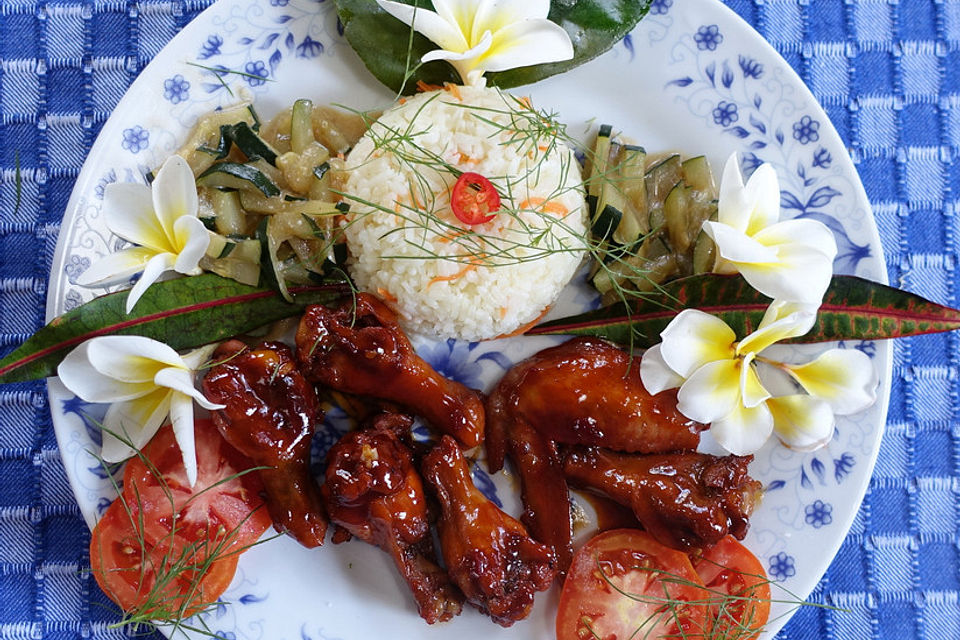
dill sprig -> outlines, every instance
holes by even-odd
[[[215,638],[221,638],[208,628],[202,615],[228,602],[203,600],[202,581],[217,562],[229,562],[248,549],[268,541],[276,536],[237,546],[236,542],[239,532],[253,516],[254,511],[244,517],[236,527],[228,530],[223,527],[191,543],[183,544],[178,535],[183,529],[180,516],[193,502],[221,485],[267,467],[254,467],[223,478],[192,495],[178,507],[176,497],[166,479],[154,463],[123,434],[117,434],[100,424],[100,428],[130,447],[159,485],[164,503],[170,507],[170,529],[153,545],[146,538],[145,505],[136,483],[132,488],[132,498],[126,494],[113,475],[119,465],[111,465],[92,451],[118,495],[117,500],[133,532],[132,547],[140,555],[137,567],[108,569],[109,572],[138,571],[137,584],[149,583],[147,590],[138,594],[138,603],[134,608],[120,611],[120,621],[111,624],[110,628],[129,627],[137,631],[163,628],[171,636],[177,632],[191,632]],[[105,588],[106,594],[115,602],[119,599],[118,594]],[[159,557],[150,552],[161,549]],[[103,567],[102,547],[99,561]]]

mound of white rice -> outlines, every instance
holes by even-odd
[[[347,157],[348,178],[344,188],[351,208],[344,230],[350,252],[349,270],[360,288],[383,298],[397,312],[405,329],[422,335],[477,340],[506,335],[539,318],[573,276],[583,256],[586,231],[584,199],[580,169],[571,150],[525,102],[493,88],[455,87],[416,95],[382,114]],[[470,226],[459,221],[450,209],[449,194],[460,172],[477,172],[495,184],[503,200],[501,209],[491,222]]]

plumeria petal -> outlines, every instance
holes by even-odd
[[[411,27],[425,36],[444,50],[462,53],[473,46],[466,39],[466,33],[459,28],[459,21],[449,21],[437,13],[423,8],[389,0],[377,0],[378,5],[388,13]]]
[[[171,390],[154,388],[154,391],[140,398],[126,402],[112,404],[108,409],[103,422],[104,429],[101,455],[106,462],[120,462],[134,454],[136,449],[140,449],[147,444],[163,423],[170,410]]]
[[[197,478],[197,464],[194,433],[194,412],[192,400],[188,397],[175,392],[171,397],[170,416],[175,439],[181,451],[188,482],[191,487],[195,485]]]
[[[790,448],[800,451],[810,451],[820,448],[828,443],[833,436],[835,427],[835,416],[827,403],[811,396],[800,394],[772,398],[767,403],[774,420],[774,430],[782,442]]]
[[[173,268],[179,273],[187,275],[198,275],[202,272],[198,265],[210,244],[210,235],[200,218],[184,216],[178,219],[173,226],[179,251]]]
[[[747,408],[754,408],[772,396],[763,385],[760,380],[755,369],[751,364],[753,360],[753,354],[749,354],[741,360],[740,371],[740,392],[743,405]]]
[[[480,58],[480,64],[487,71],[493,72],[544,63],[571,59],[574,54],[573,46],[567,33],[562,27],[548,20],[523,20],[506,26],[494,33],[492,47]]]
[[[658,344],[646,350],[641,359],[640,374],[643,385],[650,394],[656,394],[667,389],[678,388],[685,380],[669,367],[663,359],[661,353],[661,345]]]
[[[745,235],[751,235],[777,221],[779,217],[779,184],[775,170],[768,164],[764,164],[757,168],[745,186],[742,179],[737,154],[733,153],[727,160],[722,176],[718,202],[718,221]]]
[[[479,0],[452,0],[452,3],[460,6],[463,12],[475,12],[476,17],[475,22],[491,30],[497,30],[510,23],[543,19],[548,15],[551,4],[549,0]],[[435,7],[442,5],[451,4],[451,0],[441,0],[439,4],[435,2]]]
[[[764,245],[742,232],[729,225],[716,221],[705,221],[703,229],[716,245],[718,253],[722,259],[735,265],[745,264],[752,265],[769,265],[778,263],[778,256],[775,249]]]
[[[662,343],[660,354],[667,366],[683,378],[687,378],[697,369],[707,363],[719,360],[729,359],[734,356],[734,344],[736,336],[732,329],[719,318],[695,309],[685,309],[676,316],[661,333]]]
[[[780,214],[780,190],[776,172],[772,166],[766,163],[759,166],[747,182],[744,188],[745,199],[749,204],[749,214],[748,223],[745,231],[749,235],[753,235],[777,222]]]
[[[806,303],[816,304],[820,303],[832,277],[832,261],[826,259],[821,253],[801,248],[786,253],[781,252],[781,256],[787,255],[788,258],[772,264],[760,265],[737,263],[738,270],[745,280],[755,289],[768,297],[794,300]]]
[[[114,378],[99,372],[91,366],[88,355],[91,341],[87,341],[68,353],[57,367],[58,375],[65,386],[84,401],[96,403],[122,402],[143,396],[151,392],[156,387],[151,383],[135,384],[119,382]]]
[[[849,415],[863,410],[875,402],[878,382],[878,375],[869,357],[861,351],[853,349],[831,349],[822,354],[812,362],[800,365],[788,365],[789,373],[811,394],[827,402],[836,415]]]
[[[776,250],[778,258],[776,264],[770,265],[745,265],[741,266],[741,272],[749,282],[751,278],[758,283],[750,282],[759,291],[775,298],[784,298],[819,304],[832,278],[833,261],[837,251],[835,239],[831,231],[819,221],[803,219],[780,222],[757,233],[754,237],[758,242]]]
[[[76,281],[78,285],[87,287],[96,286],[108,286],[127,282],[134,275],[142,271],[151,258],[156,254],[152,249],[141,247],[133,247],[109,254],[99,259],[81,274]]]
[[[574,53],[570,37],[563,28],[547,19],[551,4],[544,0],[438,0],[434,2],[435,12],[388,0],[377,0],[380,7],[427,37],[439,46],[439,50],[429,52],[421,60],[425,62],[443,59],[452,64],[465,84],[482,85],[484,71],[498,71],[535,64],[571,59]]]
[[[677,409],[687,417],[698,422],[709,423],[729,415],[740,403],[740,364],[737,360],[727,359],[708,363],[698,369],[683,383],[678,393]]]
[[[491,47],[493,40],[492,34],[487,31],[477,45],[461,53],[443,49],[439,49],[429,52],[422,57],[422,62],[428,62],[436,60],[446,60],[454,67],[464,84],[481,86],[484,82],[482,78],[483,69],[479,68],[481,58]]]
[[[162,370],[157,373],[155,377],[155,385],[171,389],[179,394],[192,399],[206,409],[210,410],[221,409],[226,406],[208,401],[202,393],[194,387],[193,376],[193,371],[170,367]]]
[[[201,369],[208,361],[219,345],[218,343],[208,344],[187,353],[182,356],[184,362],[189,369],[196,371]]]
[[[726,450],[735,455],[749,455],[754,453],[762,447],[769,438],[773,430],[774,420],[767,403],[763,403],[753,408],[748,408],[738,404],[728,415],[714,421],[710,428],[710,432],[715,441]]]
[[[151,383],[159,370],[169,367],[179,367],[186,370],[186,366],[180,355],[173,349],[164,343],[142,336],[111,335],[88,341],[84,344],[90,365],[97,371],[117,381],[132,383]]]
[[[103,213],[106,224],[112,233],[134,244],[144,246],[156,252],[171,251],[173,248],[158,219],[154,209],[151,186],[131,183],[114,183],[106,186],[104,190]]]
[[[155,216],[167,237],[169,246],[174,247],[175,253],[183,247],[177,240],[175,224],[182,217],[197,218],[198,208],[198,194],[194,174],[185,160],[176,154],[166,160],[156,175],[152,187],[152,194]]]
[[[162,253],[155,256],[148,262],[140,278],[135,284],[129,293],[126,304],[126,312],[129,314],[133,309],[137,302],[149,286],[155,282],[166,272],[173,270],[176,259],[176,255],[169,253]]]
[[[775,300],[769,305],[757,330],[738,343],[737,352],[741,354],[752,352],[758,354],[771,345],[779,341],[801,336],[807,333],[815,325],[818,306],[779,300]]]

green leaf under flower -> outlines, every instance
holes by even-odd
[[[445,82],[461,84],[461,80],[451,65],[443,61],[434,61],[418,67],[421,56],[438,47],[419,33],[413,32],[407,25],[388,14],[371,0],[335,0],[339,17],[347,40],[373,75],[392,90],[404,94],[414,94],[420,81],[432,85],[441,85]],[[623,38],[648,11],[650,0],[580,0],[573,2],[552,2],[548,18],[568,31],[574,46],[574,57],[570,60],[485,74],[488,86],[508,88],[529,84],[576,67],[602,54]],[[425,0],[399,0],[407,4],[433,10],[432,2]]]
[[[626,304],[618,303],[593,311],[540,324],[528,331],[527,335],[565,334],[598,336],[625,345],[644,349],[660,342],[660,333],[680,310],[694,308],[720,317],[742,338],[756,330],[771,300],[750,287],[741,276],[706,274],[680,279],[664,285],[659,295]],[[833,277],[818,313],[817,321],[811,332],[791,342],[820,342],[840,340],[875,340],[941,332],[960,329],[960,310],[942,306],[911,293],[857,277],[840,275]]]
[[[250,331],[275,321],[301,313],[307,305],[326,302],[349,290],[343,282],[314,286],[291,287],[294,303],[285,302],[274,290],[244,285],[213,273],[155,283],[144,293],[133,313],[126,314],[125,306],[129,290],[101,296],[64,314],[40,329],[22,345],[0,361],[0,383],[18,382],[56,375],[56,367],[69,351],[88,339],[104,335],[140,335],[161,341],[178,350],[197,347]]]

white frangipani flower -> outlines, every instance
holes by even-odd
[[[96,337],[85,342],[68,354],[58,367],[58,375],[65,386],[84,401],[96,403],[111,403],[103,421],[102,458],[108,462],[122,462],[147,444],[169,415],[177,442],[181,449],[190,486],[198,479],[193,426],[193,401],[209,410],[223,408],[222,404],[211,403],[194,386],[195,371],[208,359],[215,345],[202,348],[182,357],[166,344],[141,336],[113,336]]]
[[[857,350],[830,349],[810,363],[797,365],[787,364],[762,356],[762,352],[776,342],[804,335],[812,328],[816,318],[817,306],[776,300],[768,308],[757,330],[739,342],[730,327],[717,317],[694,309],[687,309],[678,314],[661,333],[662,343],[647,350],[641,361],[641,379],[650,394],[678,387],[678,408],[687,418],[710,424],[714,440],[733,454],[746,455],[757,451],[774,431],[788,447],[810,451],[826,444],[833,435],[835,416],[856,413],[876,400],[877,375],[869,357]],[[784,372],[807,392],[774,397],[757,374],[760,364]]]
[[[823,223],[809,219],[780,220],[780,193],[776,171],[768,164],[760,165],[744,186],[737,159],[734,153],[726,162],[720,186],[717,220],[704,222],[704,230],[716,243],[718,255],[716,270],[722,273],[740,273],[751,286],[768,297],[819,305],[832,277],[832,265],[838,249],[832,233]]]
[[[107,286],[125,282],[138,273],[143,273],[130,292],[125,309],[129,313],[147,288],[164,274],[172,270],[185,275],[199,275],[201,271],[198,265],[209,245],[210,239],[208,231],[198,217],[198,195],[193,173],[184,159],[176,155],[170,157],[157,173],[152,186],[130,183],[116,183],[108,185],[104,190],[103,209],[106,224],[112,233],[138,246],[104,256],[83,273],[77,283],[83,286]]]
[[[502,71],[513,68],[572,59],[574,52],[570,37],[563,28],[547,19],[550,7],[550,0],[433,0],[434,11],[389,0],[376,0],[380,7],[441,47],[423,56],[422,61],[446,60],[455,68],[465,85],[483,85],[483,73]]]

